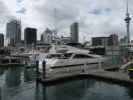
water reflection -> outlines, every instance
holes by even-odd
[[[84,95],[89,87],[94,87],[92,86],[96,83],[95,82],[94,80],[77,80],[79,81],[75,81],[66,83],[53,86],[46,87],[42,85],[38,85],[36,88],[35,95],[36,95],[35,99],[36,98],[35,100],[80,100],[81,97],[82,99]]]
[[[7,88],[8,87],[15,87],[20,85],[21,83],[21,67],[15,68],[17,67],[11,67],[13,68],[8,68],[7,72],[6,70],[6,75],[5,80]]]
[[[0,100],[2,100],[2,91],[0,86]]]
[[[93,100],[133,100],[130,98],[133,98],[133,88],[129,88],[120,86],[118,85],[105,83],[101,81],[91,80],[87,79],[89,80],[80,80],[66,83],[62,84],[54,85],[56,86],[51,86],[47,87],[40,85],[36,87],[35,96],[35,100],[90,100],[88,99]],[[126,95],[127,94],[129,95]]]
[[[24,71],[24,82],[29,82],[34,80],[35,78],[35,72],[34,68],[25,68]]]
[[[47,100],[46,97],[46,87],[39,84],[37,86],[36,84],[35,93],[35,100]]]
[[[62,95],[67,94],[66,99],[67,100],[72,99],[76,99],[74,98],[78,99],[82,98],[85,93],[87,89],[88,88],[92,86],[93,86],[94,82],[93,84],[89,84],[89,80],[77,80],[79,81],[74,81],[66,84],[58,85],[55,87],[50,87],[48,91],[49,92],[51,93],[51,96],[48,97],[51,97],[47,100],[53,100],[51,99],[60,100],[58,99],[63,100],[64,98],[64,96]],[[87,82],[88,85],[86,85]]]
[[[131,98],[133,98],[133,87],[131,86],[132,87],[127,87],[126,91],[128,96]]]
[[[0,77],[0,100],[30,100],[28,99],[35,100],[132,100],[133,96],[133,89],[132,87],[128,87],[120,86],[116,84],[111,84],[101,81],[91,79],[87,79],[74,81],[69,82],[47,87],[40,84],[36,86],[34,83],[35,75],[35,70],[31,68],[30,69],[18,67],[14,67],[10,68],[3,68],[3,70],[2,72],[0,67],[1,74]],[[24,85],[23,83],[24,81]]]
[[[4,67],[0,67],[0,75],[1,77],[4,73],[5,69]]]

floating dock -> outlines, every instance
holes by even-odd
[[[91,71],[86,73],[83,75],[87,75],[86,76],[94,78],[104,80],[102,81],[107,81],[120,84],[127,85],[133,85],[133,80],[129,78],[129,77],[128,73],[124,72],[117,72],[103,71],[99,71],[91,72]]]
[[[121,84],[126,85],[133,85],[133,80],[129,78],[128,74],[123,72],[113,72],[101,70],[93,70],[95,71],[90,71],[78,73],[65,73],[63,74],[59,73],[61,74],[49,75],[49,76],[45,78],[39,77],[41,78],[37,78],[37,80],[38,82],[43,84],[44,85],[50,85],[59,83],[68,81],[77,79],[81,79],[85,78],[85,79],[89,78],[87,79],[91,78],[98,79],[103,81],[107,81],[109,82]]]
[[[66,72],[62,72],[58,73],[51,72],[48,74],[46,70],[46,63],[47,62],[43,61],[42,66],[42,72],[43,73],[39,74],[39,66],[38,68],[39,63],[37,60],[36,64],[37,68],[36,66],[37,78],[37,83],[42,83],[44,85],[48,85],[55,84],[67,81],[75,80],[83,78],[88,79],[92,78],[101,80],[106,81],[107,81],[120,84],[129,85],[133,85],[133,79],[130,79],[130,78],[127,72],[116,71],[116,72],[111,71],[107,71],[101,68],[97,69],[89,70],[90,69],[86,70],[82,70],[82,69],[79,71],[78,72],[74,71],[71,72],[70,70],[66,70]]]

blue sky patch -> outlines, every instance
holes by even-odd
[[[21,10],[16,11],[16,13],[24,14],[26,11],[26,9],[24,8],[19,9]]]
[[[23,0],[17,0],[18,4],[19,3],[23,2]]]
[[[98,8],[100,9],[95,9],[91,12],[89,12],[95,15],[106,15],[110,14],[112,10],[109,8],[104,8],[106,9]]]

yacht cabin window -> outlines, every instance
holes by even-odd
[[[94,58],[94,57],[87,55],[81,54],[77,54],[73,57],[77,59],[81,59],[88,58],[89,59],[90,58]]]
[[[48,54],[46,58],[50,58],[48,59],[55,58],[60,58],[61,56],[61,54],[49,54],[49,56]]]
[[[72,55],[72,53],[67,53],[63,54],[51,54],[47,55],[46,59],[47,58],[49,59],[54,58],[63,59],[67,59],[71,57]]]
[[[69,59],[72,55],[72,53],[66,53],[62,54],[60,59]]]

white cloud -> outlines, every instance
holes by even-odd
[[[1,0],[4,6],[5,12],[0,14],[2,16],[5,22],[6,17],[3,16],[7,15],[10,16],[14,16],[18,18],[21,18],[23,24],[23,28],[28,26],[31,27],[35,27],[39,30],[38,33],[38,37],[46,27],[50,27],[53,28],[54,24],[54,8],[58,9],[57,10],[56,16],[56,25],[58,28],[60,33],[64,32],[67,35],[69,35],[69,28],[71,23],[77,20],[80,24],[80,35],[82,40],[84,35],[85,36],[89,39],[93,36],[101,36],[106,35],[106,36],[112,33],[118,33],[119,36],[123,36],[126,32],[124,18],[125,18],[126,0]],[[130,12],[133,13],[133,6],[132,8],[133,1],[129,0]],[[132,26],[133,28],[132,20],[131,23],[131,34],[133,31]]]
[[[7,6],[4,2],[0,1],[0,33],[5,33],[5,25],[6,23],[9,19],[14,17],[11,13],[11,12]]]

